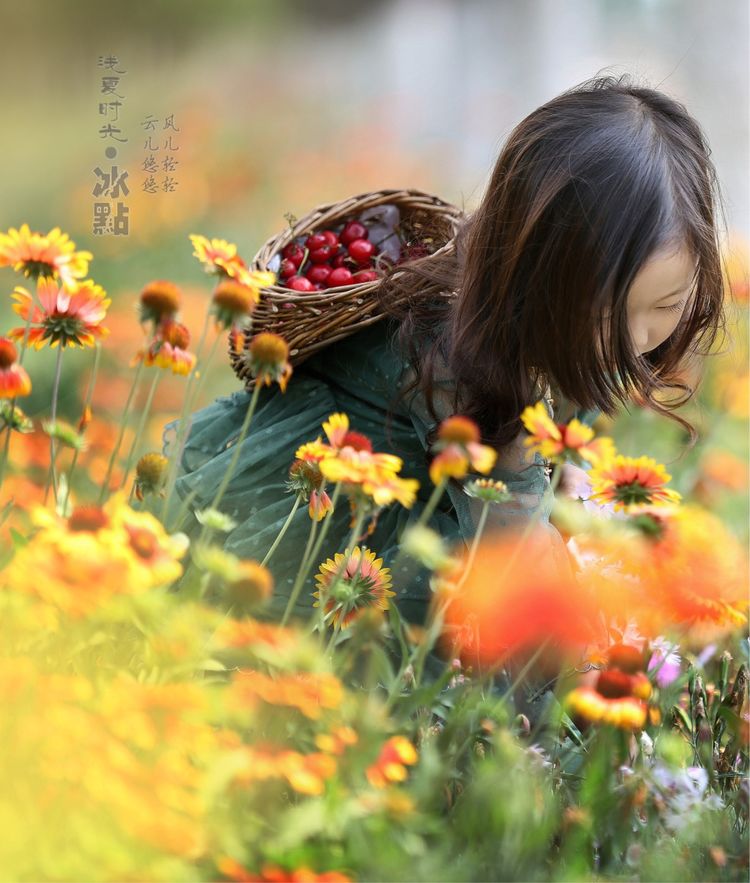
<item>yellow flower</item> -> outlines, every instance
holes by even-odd
[[[571,691],[566,697],[565,705],[569,713],[581,717],[590,722],[608,724],[624,730],[641,730],[645,726],[648,716],[648,707],[643,701],[634,696],[628,696],[617,698],[608,698],[602,695],[596,690],[586,687],[580,687]]]
[[[682,498],[678,492],[664,487],[671,477],[666,471],[663,465],[659,464],[652,458],[645,456],[635,458],[617,455],[611,459],[606,459],[594,467],[589,474],[592,486],[591,500],[603,503],[614,503],[615,510],[626,510],[629,506],[646,503],[655,504],[679,502]]]
[[[543,458],[562,463],[568,458],[579,464],[586,461],[594,465],[611,458],[615,452],[614,444],[611,438],[605,437],[594,439],[594,430],[574,417],[568,424],[557,424],[550,418],[543,400],[532,406],[526,407],[520,417],[531,437],[524,439],[524,445],[532,452],[538,451]]]
[[[146,494],[158,494],[163,495],[163,486],[166,479],[168,464],[167,458],[158,453],[147,453],[140,458],[136,465],[135,488],[135,495],[141,502]]]
[[[0,234],[0,267],[10,266],[16,271],[22,271],[26,276],[36,278],[57,276],[65,283],[73,283],[86,275],[92,254],[86,251],[76,252],[74,242],[56,226],[45,235],[30,231],[28,224],[24,224],[18,229],[12,228],[5,234]]]

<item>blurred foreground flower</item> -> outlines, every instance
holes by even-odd
[[[169,585],[181,575],[182,567],[178,560],[186,553],[182,540],[167,535],[159,521],[147,512],[136,512],[125,504],[123,493],[117,493],[103,506],[79,506],[64,520],[43,507],[36,507],[31,515],[39,530],[29,541],[18,549],[8,567],[0,573],[0,588],[8,592],[31,596],[41,603],[72,617],[88,616],[121,596],[135,596],[157,587]]]
[[[464,478],[470,469],[485,474],[491,471],[496,462],[497,452],[492,448],[480,443],[480,430],[474,421],[459,415],[449,417],[442,421],[438,429],[438,439],[430,450],[437,455],[430,462],[429,472],[431,480],[437,485],[442,481],[449,478]]]
[[[570,569],[561,567],[554,558],[547,530],[539,526],[523,539],[525,553],[519,556],[516,548],[522,537],[517,532],[509,530],[489,535],[480,543],[471,570],[463,577],[467,563],[465,552],[453,562],[451,573],[437,574],[436,597],[447,604],[443,640],[452,655],[464,655],[484,663],[499,662],[507,656],[538,649],[548,638],[557,648],[578,651],[597,635],[597,608],[592,594],[574,578]],[[453,644],[459,645],[461,654],[450,649]],[[464,584],[457,590],[462,578]]]
[[[366,769],[367,780],[375,787],[384,789],[389,783],[405,781],[407,775],[406,765],[414,765],[418,759],[416,750],[410,741],[402,736],[392,736],[383,746],[376,761]]]

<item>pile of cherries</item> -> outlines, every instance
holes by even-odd
[[[296,291],[313,291],[372,281],[379,278],[381,273],[374,268],[373,259],[380,253],[377,245],[369,241],[369,229],[361,222],[353,220],[345,224],[339,233],[329,229],[309,234],[302,243],[296,241],[288,244],[282,251],[278,274],[281,285]]]

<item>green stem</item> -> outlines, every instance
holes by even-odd
[[[278,546],[280,542],[291,522],[294,515],[302,500],[302,494],[298,493],[292,508],[286,520],[274,542],[266,554],[261,563],[262,566],[265,566]]]
[[[306,549],[281,621],[281,625],[285,625],[288,618],[307,577],[310,564],[318,554],[325,538],[335,513],[336,506],[341,490],[342,485],[339,481],[335,487],[334,493],[331,501],[332,507],[326,519],[319,537],[309,552],[317,526],[317,521],[313,522]]]
[[[213,342],[205,366],[201,373],[197,387],[193,390],[193,384],[198,366],[197,355],[196,359],[196,367],[189,377],[180,414],[175,432],[174,453],[170,460],[170,464],[165,485],[165,495],[161,511],[161,521],[165,523],[169,505],[174,488],[185,442],[186,443],[189,431],[189,421],[187,417],[202,388],[203,380],[207,373],[209,365],[214,355],[218,341],[221,337],[217,336]],[[207,313],[203,331],[199,345],[199,350],[202,349],[210,313]]]
[[[101,356],[101,345],[98,341],[95,345],[94,361],[85,399],[84,404],[84,414],[90,406],[92,399]],[[66,490],[62,506],[63,514],[66,511],[72,483],[73,476],[80,452],[77,448],[74,453],[70,469],[68,475]]]
[[[144,359],[139,359],[133,381],[124,408],[121,418],[118,436],[110,457],[107,470],[101,488],[98,503],[101,506],[109,489],[110,480],[114,466],[122,441],[128,421],[130,407],[144,367]]]
[[[51,416],[52,431],[50,437],[50,465],[45,486],[44,499],[44,503],[46,506],[50,485],[52,485],[54,493],[55,503],[57,503],[57,483],[55,467],[56,451],[56,441],[54,425],[56,420],[57,410],[57,404],[61,374],[62,358],[64,348],[61,341],[58,345],[58,349],[52,395]]]
[[[243,443],[248,432],[257,403],[261,387],[260,383],[256,381],[253,391],[235,446],[233,456],[212,502],[209,508],[217,510],[236,468],[240,456]]]
[[[151,408],[156,389],[161,378],[161,369],[155,368],[154,374],[144,407],[143,407],[137,429],[134,435],[127,458],[122,481],[120,487],[123,488],[126,486],[128,477],[133,464],[134,456],[139,444],[143,437],[145,430],[146,424]]]
[[[480,541],[485,528],[491,502],[487,500],[483,502],[483,506],[472,542],[464,571],[460,580],[457,586],[458,590],[462,587],[466,579],[472,568]]]

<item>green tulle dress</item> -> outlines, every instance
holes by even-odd
[[[295,369],[284,394],[277,385],[262,388],[232,481],[219,507],[236,521],[236,526],[225,538],[224,549],[242,558],[262,560],[286,521],[295,497],[284,487],[297,447],[323,435],[322,424],[334,411],[347,413],[351,428],[371,438],[374,451],[395,453],[403,459],[402,476],[420,480],[418,499],[410,510],[395,503],[380,513],[374,532],[362,542],[390,566],[399,551],[399,542],[405,527],[418,519],[433,489],[429,476],[426,437],[432,424],[421,396],[413,395],[407,406],[400,400],[394,410],[389,439],[386,435],[386,413],[408,365],[396,346],[397,325],[387,318],[323,349]],[[234,446],[251,397],[241,389],[194,413],[175,487],[172,513],[189,494],[195,494],[190,511],[208,507],[234,453]],[[525,523],[541,505],[540,521],[549,540],[537,553],[553,555],[560,567],[570,567],[569,554],[559,533],[549,522],[552,499],[544,490],[550,486],[545,462],[537,453],[532,464],[516,472],[498,465],[489,476],[504,481],[515,500],[492,508],[486,531]],[[273,597],[262,618],[281,619],[312,524],[305,505],[300,505],[269,564],[276,585]],[[428,523],[450,543],[471,543],[482,504],[450,485]],[[394,599],[404,619],[422,625],[430,603],[429,570],[403,558],[398,572],[392,573]],[[319,557],[321,562],[342,551],[350,530],[350,507],[344,502],[335,512]],[[315,589],[312,573],[298,600],[294,614],[308,619]],[[164,453],[169,456],[174,446],[174,421],[164,428]],[[201,528],[191,513],[181,528],[193,538]],[[570,413],[589,424],[596,413]],[[428,668],[437,671],[442,663],[432,656]],[[557,416],[549,399],[550,416]]]

